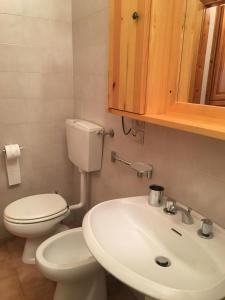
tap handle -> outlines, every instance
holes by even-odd
[[[168,214],[176,214],[177,212],[176,205],[176,201],[174,199],[167,197],[165,200],[165,206],[164,211]]]
[[[211,220],[209,219],[202,219],[201,232],[203,236],[207,236],[206,237],[211,235],[212,233],[213,228],[213,224]]]
[[[192,210],[192,208],[188,207],[188,213],[191,214]]]
[[[165,207],[169,210],[175,206],[175,201],[173,199],[169,198],[166,200]]]

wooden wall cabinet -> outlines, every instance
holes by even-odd
[[[182,55],[186,55],[188,59],[189,52],[184,53],[184,28],[185,20],[191,16],[187,10],[187,1],[189,1],[189,7],[195,7],[197,2],[201,4],[199,0],[110,0],[110,46],[109,69],[109,111],[114,114],[168,127],[225,140],[225,107],[218,107],[177,101],[181,79],[184,85],[186,78],[181,78]],[[133,12],[137,12],[139,18],[133,19]],[[219,1],[204,1],[211,5]],[[223,56],[220,57],[224,63],[224,43],[223,45]],[[221,85],[224,92],[224,81]],[[191,34],[194,28],[190,28]],[[184,76],[188,73],[184,72]]]
[[[109,72],[109,107],[123,111],[131,112],[139,114],[144,114],[145,110],[146,96],[147,65],[148,61],[149,34],[150,28],[150,8],[151,0],[110,0],[110,49]]]

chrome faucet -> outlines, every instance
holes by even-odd
[[[192,224],[194,223],[193,219],[191,215],[191,208],[186,209],[177,205],[176,204],[175,200],[169,199],[169,197],[166,201],[166,204],[164,210],[165,213],[170,215],[174,215],[180,212],[182,217],[182,223],[191,225]]]
[[[191,208],[185,209],[182,207],[176,206],[177,212],[179,212],[180,210],[182,217],[182,223],[191,225],[192,224],[194,223],[193,219],[191,215]]]

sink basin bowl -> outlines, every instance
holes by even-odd
[[[182,223],[180,213],[174,216],[166,215],[161,208],[151,207],[147,201],[147,196],[142,196],[113,200],[101,203],[90,210],[86,215],[83,222],[83,232],[85,240],[91,252],[102,266],[121,281],[145,295],[156,299],[183,300],[219,300],[225,297],[225,230],[214,224],[214,239],[203,239],[198,236],[197,232],[201,225],[201,216],[193,211],[194,225],[187,225]],[[162,256],[169,260],[165,261],[160,266],[155,259]]]

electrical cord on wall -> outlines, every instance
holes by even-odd
[[[126,133],[124,121],[124,117],[122,115],[122,126],[124,135],[126,135],[126,136],[130,134],[132,129],[131,127]]]

